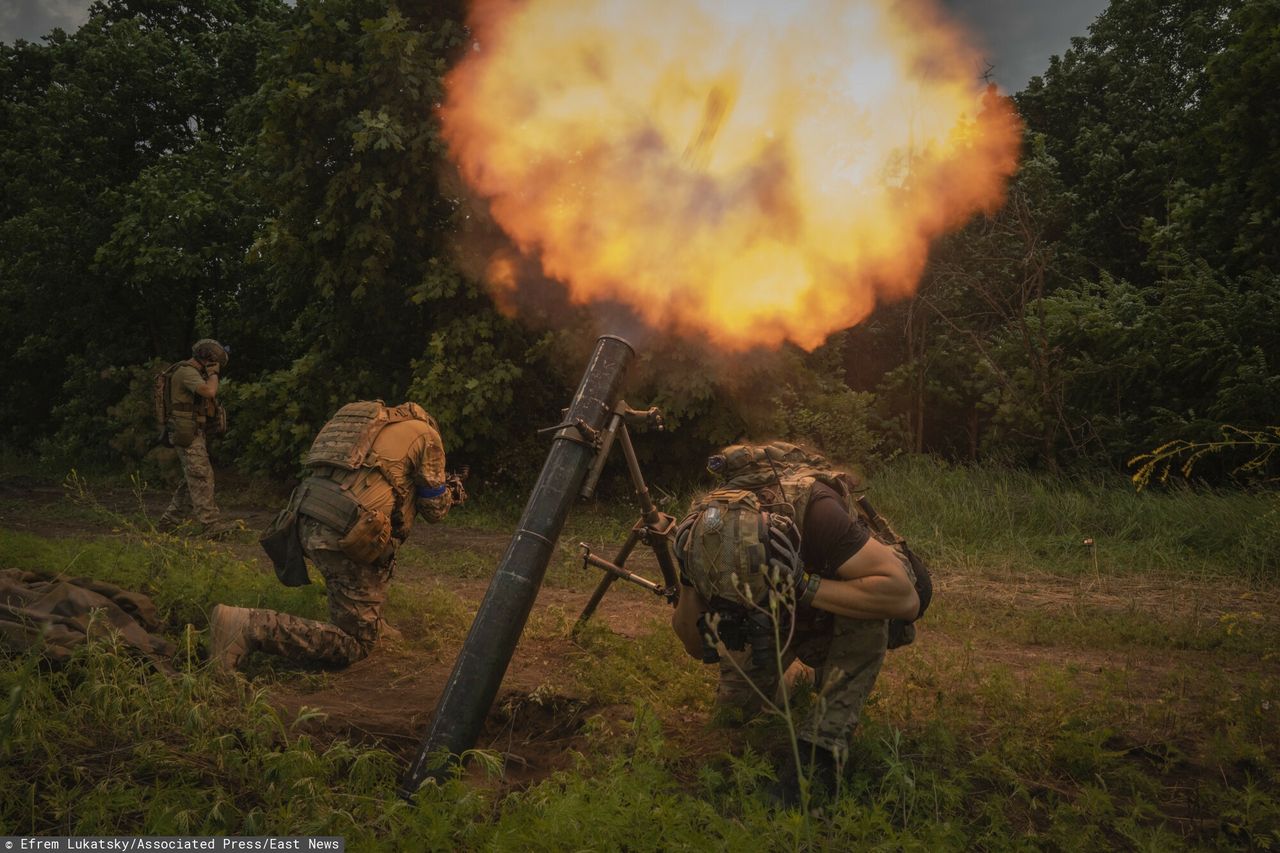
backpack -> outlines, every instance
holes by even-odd
[[[170,365],[164,370],[153,377],[152,392],[152,404],[153,416],[157,432],[156,444],[166,446],[171,446],[169,438],[169,429],[171,414],[170,384],[173,373],[185,362],[179,361]]]
[[[733,445],[708,460],[708,469],[725,481],[721,488],[694,502],[690,513],[678,528],[678,554],[686,563],[686,578],[708,601],[712,601],[702,587],[719,589],[725,586],[724,578],[736,572],[738,580],[758,577],[763,568],[753,572],[751,566],[720,564],[712,568],[705,557],[697,556],[709,549],[750,554],[754,545],[749,521],[735,517],[752,511],[787,517],[796,531],[802,530],[806,510],[815,485],[822,482],[840,497],[851,514],[863,520],[877,540],[900,551],[911,565],[921,606],[916,619],[924,615],[932,596],[932,581],[926,565],[866,499],[862,482],[853,475],[835,468],[824,457],[787,442],[776,441],[766,445]],[[755,501],[737,500],[733,505],[734,523],[726,526],[713,546],[702,542],[709,525],[700,521],[714,503],[713,495],[750,493]],[[909,620],[890,620],[890,648],[907,644],[914,639],[914,628]],[[799,533],[795,534],[795,557],[798,561]],[[743,556],[738,563],[752,563],[751,559]],[[748,587],[756,593],[756,583]],[[681,546],[681,531],[686,537]]]
[[[799,536],[796,526],[789,516],[763,509],[758,496],[750,490],[722,488],[710,492],[693,502],[690,512],[677,528],[676,545],[685,580],[708,602],[767,606],[770,591],[776,586],[770,579],[771,569],[792,573],[799,560]]]

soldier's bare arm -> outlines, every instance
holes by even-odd
[[[821,580],[812,603],[814,607],[843,616],[860,619],[913,619],[918,615],[919,603],[918,595],[895,551],[872,537],[856,554],[839,566],[836,572],[837,578]]]
[[[689,655],[696,658],[701,658],[703,645],[701,635],[697,624],[700,617],[707,606],[701,595],[695,589],[686,586],[682,588],[672,619],[672,627]]]

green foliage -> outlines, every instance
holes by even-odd
[[[1221,428],[1221,437],[1217,440],[1197,442],[1181,439],[1169,442],[1146,453],[1135,457],[1128,463],[1135,468],[1132,480],[1139,491],[1148,486],[1153,476],[1161,483],[1167,483],[1171,474],[1176,470],[1185,478],[1191,478],[1197,465],[1207,457],[1226,453],[1245,454],[1244,460],[1233,469],[1233,474],[1264,476],[1268,474],[1272,460],[1280,448],[1280,427],[1270,427],[1264,430],[1249,431],[1226,425]]]
[[[61,671],[46,673],[20,658],[0,658],[0,687],[9,698],[6,735],[1,745],[7,769],[0,777],[0,825],[29,834],[245,835],[294,833],[345,836],[351,846],[371,845],[392,827],[402,830],[417,823],[413,809],[394,797],[397,764],[389,753],[338,742],[323,747],[284,722],[263,693],[242,682],[218,682],[195,663],[194,638],[189,633],[184,641],[185,668],[176,678],[159,676],[108,639],[86,644]],[[452,783],[423,793],[424,811],[447,803],[451,821],[447,834],[423,818],[420,839],[431,846],[450,846],[486,808],[485,795]],[[292,726],[305,726],[306,712]]]
[[[1275,240],[1277,175],[1265,151],[1276,133],[1278,114],[1265,98],[1280,67],[1270,46],[1280,17],[1280,3],[1227,0],[1209,3],[1114,0],[1088,32],[1015,98],[1027,126],[1024,158],[1003,209],[938,242],[915,299],[880,312],[854,334],[854,351],[878,348],[868,369],[850,369],[859,387],[876,388],[881,400],[906,417],[908,447],[967,459],[994,458],[1048,467],[1102,463],[1118,467],[1135,454],[1175,438],[1206,441],[1224,421],[1252,430],[1277,421],[1275,382],[1280,381]]]
[[[776,403],[780,418],[777,434],[817,448],[834,461],[846,465],[863,466],[877,459],[884,440],[878,415],[876,395],[866,392],[855,392],[846,384],[843,367],[846,347],[846,336],[834,336],[826,345],[808,356],[803,369],[792,372]]]
[[[246,382],[237,392],[240,430],[230,438],[245,468],[289,475],[316,430],[340,405],[352,399],[418,400],[441,421],[447,449],[465,454],[483,446],[504,444],[524,424],[509,413],[525,407],[541,410],[541,380],[527,381],[524,365],[539,366],[533,338],[497,314],[475,282],[460,275],[452,260],[457,203],[438,188],[443,146],[427,105],[440,101],[447,58],[462,43],[462,30],[446,7],[405,15],[396,7],[366,0],[321,0],[301,5],[264,70],[265,82],[245,109],[257,122],[255,187],[270,208],[251,253],[269,281],[270,316],[287,320],[277,328],[286,347],[281,362]]]
[[[125,389],[93,380],[106,368],[184,355],[191,342],[197,302],[223,300],[236,286],[237,244],[243,247],[242,206],[228,198],[228,154],[237,139],[230,117],[238,98],[255,87],[256,62],[285,6],[275,0],[216,0],[195,14],[182,4],[119,0],[94,5],[89,21],[74,34],[55,33],[43,44],[0,45],[0,181],[6,188],[0,207],[0,239],[8,249],[0,260],[0,366],[0,381],[7,390],[0,405],[0,438],[26,446],[61,430],[65,446],[101,455],[108,439],[81,415],[87,410],[100,414]]]

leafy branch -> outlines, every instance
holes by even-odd
[[[1129,467],[1138,466],[1130,478],[1139,491],[1148,486],[1154,476],[1162,484],[1167,482],[1171,473],[1176,470],[1185,478],[1189,478],[1198,462],[1207,456],[1235,450],[1245,450],[1252,454],[1247,460],[1232,470],[1233,475],[1256,475],[1266,471],[1276,453],[1280,450],[1280,426],[1270,426],[1255,430],[1243,429],[1230,425],[1222,425],[1222,439],[1200,442],[1178,439],[1167,442],[1148,452],[1135,456],[1128,461]]]

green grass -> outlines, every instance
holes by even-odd
[[[504,797],[454,781],[425,787],[412,807],[394,797],[397,763],[387,752],[343,743],[319,744],[285,721],[246,682],[217,682],[193,662],[176,678],[161,678],[105,640],[85,647],[61,670],[47,673],[32,657],[5,658],[0,678],[6,701],[0,735],[0,829],[21,834],[326,834],[345,836],[353,849],[636,850],[773,849],[1054,849],[1226,847],[1269,848],[1280,841],[1274,750],[1259,727],[1212,718],[1210,745],[1218,764],[1197,772],[1174,746],[1135,743],[1108,726],[1109,708],[1070,692],[1049,672],[1041,683],[1023,686],[989,672],[975,688],[989,701],[1010,704],[1008,714],[985,714],[985,734],[939,713],[901,729],[878,707],[857,742],[854,773],[843,798],[818,818],[769,811],[757,793],[768,773],[757,755],[688,754],[673,743],[662,720],[643,699],[629,725],[596,720],[587,727],[587,746],[573,768]],[[624,667],[654,689],[665,681],[657,661],[629,661]],[[639,650],[639,659],[668,649]]]
[[[1098,570],[1107,575],[1139,575],[1154,571],[1209,579],[1226,577],[1261,585],[1280,580],[1280,502],[1275,492],[1177,489],[1136,493],[1126,478],[1114,475],[1057,478],[995,467],[956,466],[921,457],[903,457],[884,466],[870,478],[869,498],[919,550],[937,564],[985,574],[1036,571],[1073,576],[1094,572],[1093,552],[1083,541],[1094,539]]]
[[[152,596],[163,619],[176,629],[188,623],[200,626],[207,624],[207,611],[216,603],[270,608],[322,619],[328,611],[322,584],[286,589],[258,565],[239,560],[211,543],[160,534],[121,533],[110,537],[54,539],[0,528],[0,566],[60,574],[70,577],[85,576],[108,581]]]
[[[109,534],[76,539],[0,530],[0,565],[95,576],[152,594],[180,647],[175,678],[162,677],[106,639],[85,646],[56,671],[31,654],[0,654],[0,829],[7,834],[329,834],[346,836],[351,849],[615,850],[787,850],[1280,849],[1280,637],[1274,612],[1129,605],[1103,606],[1086,595],[1096,570],[1073,541],[1088,534],[1101,541],[1098,572],[1104,578],[1256,584],[1270,576],[1259,534],[1269,495],[1128,493],[1121,482],[1047,483],[1011,472],[942,467],[904,460],[876,474],[872,496],[944,576],[1055,581],[1059,600],[994,599],[957,581],[936,600],[917,644],[890,654],[854,745],[853,772],[842,797],[816,817],[770,810],[759,793],[770,772],[761,754],[777,747],[783,729],[774,718],[740,732],[711,725],[714,672],[686,657],[667,626],[668,608],[654,599],[652,621],[629,640],[596,621],[572,638],[573,608],[535,609],[523,639],[564,655],[549,684],[520,701],[570,702],[589,716],[570,768],[515,790],[450,782],[426,786],[413,806],[394,795],[401,762],[385,750],[307,736],[308,727],[282,718],[266,699],[277,684],[324,676],[257,666],[252,681],[215,679],[202,663],[198,627],[218,600],[323,617],[323,586],[286,590],[258,565],[238,560],[225,548],[156,534],[137,518],[103,515]],[[474,602],[459,595],[448,580],[490,577],[493,556],[434,550],[429,537],[404,557],[431,566],[430,584],[393,584],[387,609],[424,652],[448,660],[470,624]],[[587,590],[600,575],[580,570],[572,545],[580,536],[609,553],[631,524],[634,506],[577,512],[548,573],[548,586]],[[495,513],[485,531],[509,534],[514,526]],[[609,596],[649,594],[619,585]]]

